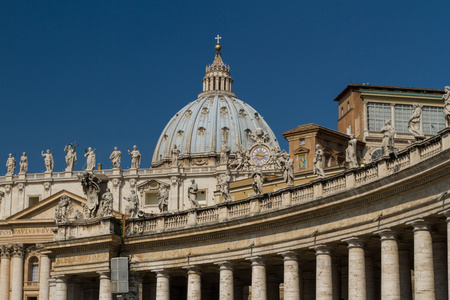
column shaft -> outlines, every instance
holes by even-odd
[[[400,274],[399,257],[397,237],[394,233],[389,230],[385,230],[377,233],[381,236],[381,298],[388,300],[400,300],[401,295],[400,288]]]
[[[201,277],[199,269],[198,269],[194,267],[190,267],[188,270],[188,284],[187,299],[190,300],[200,300],[201,298]]]
[[[55,290],[54,300],[67,300],[67,278],[66,278],[63,276],[58,276],[54,279],[56,279],[56,283]],[[52,295],[52,300],[53,300],[53,296]]]
[[[299,268],[298,259],[297,255],[293,252],[289,251],[290,252],[281,253],[284,259],[284,300],[299,300],[300,298],[299,273]]]
[[[23,270],[24,265],[23,258],[23,245],[19,244],[15,244],[17,245],[13,245],[13,256],[12,260],[13,264],[12,281],[11,296],[11,300],[22,300],[23,292],[24,277]]]
[[[163,271],[164,270],[160,270],[155,272],[157,273],[156,277],[156,300],[170,300],[170,277],[167,272]]]
[[[112,300],[111,285],[111,281],[109,272],[103,272],[99,273],[99,282],[100,280],[99,287],[99,300]]]
[[[11,261],[10,257],[11,251],[10,247],[6,245],[4,245],[0,247],[1,255],[1,260],[0,281],[0,299],[9,299],[10,283],[10,269]]]
[[[344,241],[348,243],[349,252],[348,257],[348,300],[366,300],[366,284],[365,261],[365,255],[363,247],[364,244],[362,240],[356,238],[352,238]]]
[[[415,299],[435,299],[434,267],[433,260],[433,251],[432,246],[431,227],[428,223],[422,222],[415,222],[411,224],[414,228],[414,273],[415,295]]]
[[[252,262],[252,285],[251,300],[267,300],[266,279],[266,273],[265,264],[261,257],[256,257],[249,260]]]
[[[233,269],[231,264],[227,263],[221,263],[219,264],[220,268],[220,272],[219,295],[219,299],[222,300],[233,300],[234,298],[234,286]]]
[[[47,255],[41,254],[40,259],[40,268],[39,281],[40,279],[39,286],[39,299],[42,300],[49,300],[49,283],[48,281],[50,277],[50,271],[51,265],[50,267],[51,262],[49,257]]]
[[[312,248],[316,251],[316,300],[333,300],[333,291],[332,268],[332,260],[331,256],[330,249],[324,245],[319,245]]]

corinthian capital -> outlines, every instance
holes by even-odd
[[[0,248],[0,254],[1,258],[10,258],[11,256],[11,245],[1,245]]]
[[[12,247],[12,253],[14,257],[23,257],[24,253],[24,245],[22,244],[14,244]]]

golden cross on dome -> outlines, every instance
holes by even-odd
[[[217,44],[220,44],[220,40],[222,37],[221,38],[218,34],[215,38],[217,40]]]

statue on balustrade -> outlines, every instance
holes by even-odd
[[[413,111],[408,123],[408,127],[409,131],[413,134],[417,141],[418,140],[422,140],[425,138],[422,129],[422,107],[416,103],[413,103]]]
[[[44,158],[44,161],[46,169],[46,172],[51,172],[53,171],[54,163],[53,155],[51,154],[49,149],[47,149],[45,154],[42,150],[41,153],[41,154]]]
[[[108,216],[112,216],[113,208],[113,202],[114,198],[109,188],[107,188],[106,191],[101,197],[100,203],[97,215],[103,217]]]
[[[23,152],[23,154],[20,160],[20,169],[19,173],[21,174],[25,174],[27,172],[28,168],[28,158],[25,152]]]
[[[225,174],[221,174],[219,177],[219,183],[221,195],[224,202],[231,201],[230,190],[230,186],[229,186],[231,179],[231,177],[229,172],[228,170]]]
[[[65,160],[66,162],[66,171],[73,171],[75,163],[76,163],[77,159],[76,153],[74,148],[69,144],[70,145],[66,145],[64,149],[64,152],[66,152]]]
[[[227,144],[227,142],[228,141],[224,140],[220,148],[220,164],[226,165],[228,164],[229,156],[231,149]]]
[[[125,200],[129,202],[126,209],[127,213],[127,217],[128,216],[131,218],[136,218],[138,215],[139,200],[138,196],[135,191],[136,190],[131,190],[131,195],[128,197],[124,197],[124,201]]]
[[[67,223],[69,219],[69,215],[72,213],[73,209],[73,205],[70,199],[67,195],[62,195],[55,210],[55,222],[56,224],[63,223]]]
[[[383,155],[387,156],[388,155],[392,152],[394,152],[394,141],[395,131],[393,126],[392,125],[390,120],[385,120],[385,123],[382,129],[381,128],[381,133],[383,133],[383,137],[381,146],[383,151]]]
[[[178,166],[178,163],[180,151],[177,146],[178,145],[174,145],[172,150],[171,153],[171,158],[172,166]]]
[[[252,187],[254,191],[257,195],[262,195],[263,193],[263,179],[262,170],[259,168],[257,168],[253,173],[252,175],[253,181]]]
[[[313,174],[317,175],[319,177],[325,177],[324,171],[322,165],[323,167],[323,150],[319,147],[321,146],[317,144],[315,150],[315,156],[313,162]]]
[[[122,152],[118,150],[118,147],[114,147],[114,151],[111,154],[109,158],[111,159],[112,164],[114,168],[120,168]]]
[[[188,195],[191,205],[192,208],[199,208],[200,206],[197,199],[198,187],[197,182],[196,184],[195,179],[191,179],[191,184],[188,188]]]
[[[86,204],[82,203],[83,211],[85,218],[96,218],[97,214],[99,203],[100,183],[103,181],[93,174],[95,173],[84,171],[82,175],[78,175],[78,177],[81,181],[83,191],[87,198]]]
[[[158,192],[158,206],[161,213],[167,212],[168,210],[169,192],[169,186],[160,185]]]
[[[445,93],[442,98],[442,99],[444,102],[444,108],[443,113],[444,111],[444,116],[446,124],[446,127],[450,127],[450,86],[446,86],[445,89]]]
[[[131,168],[134,169],[139,169],[141,161],[141,155],[135,144],[133,147],[133,151],[130,152],[128,149],[128,154],[130,155],[132,160],[131,163]]]
[[[90,147],[89,146],[84,155],[87,159],[86,164],[86,171],[93,171],[95,167],[96,159],[95,153],[93,149]]]
[[[9,153],[9,156],[6,163],[7,171],[6,175],[13,175],[16,167],[16,161],[14,157],[13,157],[11,153]]]
[[[346,162],[348,163],[348,167],[350,168],[354,168],[358,167],[357,150],[356,145],[357,147],[357,141],[354,135],[350,134],[350,139],[348,143],[348,146],[346,150]]]

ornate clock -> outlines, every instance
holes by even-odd
[[[268,162],[270,154],[270,152],[268,148],[264,146],[260,145],[258,145],[251,150],[251,158],[253,162],[257,165],[263,165]]]

